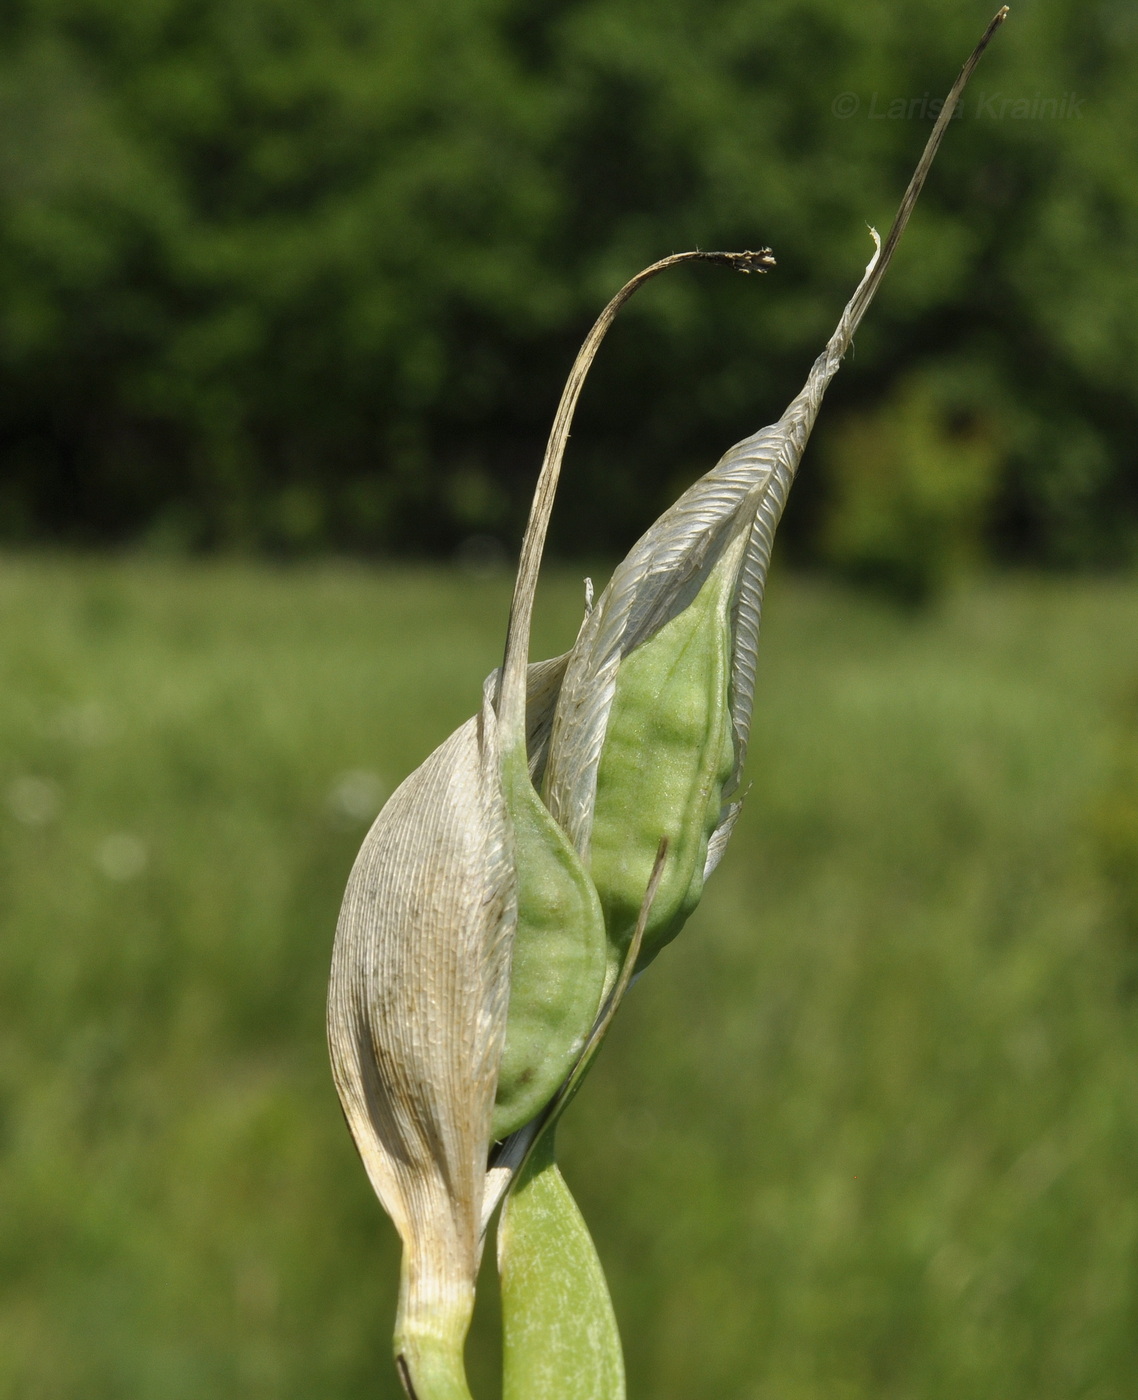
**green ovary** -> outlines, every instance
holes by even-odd
[[[532,786],[523,753],[506,757],[504,768],[505,791],[513,825],[518,876],[518,920],[512,956],[510,997],[505,1047],[500,1068],[492,1134],[497,1141],[524,1125],[547,1104],[572,1068],[597,1015],[606,980],[608,948],[603,917],[594,887],[578,856]]]
[[[670,843],[663,876],[646,926],[639,965],[648,963],[679,931],[701,897],[708,840],[720,816],[723,786],[732,772],[734,757],[729,701],[731,646],[730,610],[737,569],[737,549],[728,548],[692,603],[622,661],[599,767],[590,848],[590,871],[601,900],[610,939],[619,952],[626,948],[634,930],[662,836]]]

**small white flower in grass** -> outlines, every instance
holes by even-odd
[[[388,786],[377,773],[364,769],[354,769],[341,774],[335,781],[328,797],[328,805],[334,814],[351,822],[371,822],[378,813],[388,793]]]
[[[8,808],[13,817],[22,824],[30,826],[45,826],[58,816],[61,804],[61,794],[58,786],[53,780],[31,775],[15,778],[9,785],[5,795]]]
[[[149,853],[143,841],[133,833],[119,832],[107,836],[98,845],[95,858],[97,866],[106,878],[119,883],[129,882],[142,874],[148,863]]]

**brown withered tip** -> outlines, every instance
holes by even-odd
[[[776,265],[775,257],[769,248],[763,248],[755,251],[745,251],[741,254],[731,255],[730,260],[733,267],[738,271],[745,274],[756,273],[764,273]]]
[[[771,249],[766,247],[756,250],[748,250],[741,252],[699,252],[695,256],[707,260],[725,264],[742,274],[763,273],[776,266],[776,261]]]

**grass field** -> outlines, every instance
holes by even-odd
[[[746,814],[696,917],[633,992],[561,1136],[565,1169],[605,1259],[626,1343],[632,1400],[1122,1400],[1138,1392],[1138,1022],[1126,943],[1096,854],[1101,812],[1117,801],[1129,703],[1138,691],[1138,582],[1006,580],[974,586],[928,616],[909,617],[822,585],[777,576],[769,598]],[[339,1400],[397,1395],[389,1351],[398,1251],[353,1154],[325,1068],[322,1001],[333,926],[348,867],[380,798],[475,706],[481,677],[498,661],[509,582],[445,572],[17,558],[0,563],[0,1393],[13,1400]],[[580,580],[561,574],[545,588],[535,654],[571,640],[580,609]],[[496,1395],[493,1301],[488,1297],[469,1350],[477,1400]]]

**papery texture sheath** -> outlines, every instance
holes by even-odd
[[[496,1083],[505,1032],[511,943],[516,917],[516,889],[509,824],[502,795],[496,715],[488,702],[477,715],[449,737],[397,790],[373,824],[352,870],[337,929],[329,997],[329,1041],[336,1087],[370,1180],[402,1237],[404,1253],[395,1349],[405,1375],[421,1398],[466,1395],[460,1352],[470,1318],[480,1251],[480,1215]]]

